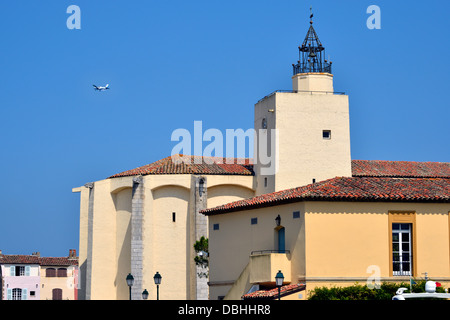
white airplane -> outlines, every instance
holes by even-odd
[[[92,85],[94,86],[94,90],[101,91],[103,91],[109,89],[109,84],[107,84],[107,85],[103,87],[101,86]]]

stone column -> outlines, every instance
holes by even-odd
[[[194,205],[195,223],[195,240],[198,241],[202,236],[206,238],[208,237],[208,224],[207,217],[199,212],[207,207],[207,182],[206,177],[202,176],[195,176],[195,195],[194,197],[195,201]],[[210,270],[197,266],[196,267],[196,300],[209,300],[209,293],[208,278],[202,274]]]
[[[131,273],[134,278],[134,283],[132,287],[131,294],[132,300],[142,300],[143,261],[143,230],[144,198],[144,185],[142,176],[133,177],[132,202],[131,225]]]

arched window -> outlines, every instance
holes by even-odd
[[[58,268],[57,273],[57,277],[67,277],[67,269],[65,268]]]
[[[14,288],[13,290],[12,288],[12,300],[22,300],[22,289],[18,288]]]
[[[54,268],[47,268],[46,271],[46,277],[56,277],[56,269]]]
[[[7,300],[27,300],[28,298],[28,291],[25,287],[24,289],[18,288],[14,288],[12,289],[7,289]]]

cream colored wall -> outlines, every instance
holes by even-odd
[[[339,176],[351,176],[350,132],[348,96],[313,92],[277,92],[255,104],[255,127],[257,135],[256,141],[260,141],[265,135],[270,136],[276,130],[278,145],[273,149],[277,158],[277,169],[275,175],[264,176],[260,174],[264,165],[257,161],[255,166],[256,178],[256,194],[262,194],[296,187],[312,183],[313,178],[316,182]],[[303,76],[312,82],[311,87],[301,88],[305,90],[325,90],[332,91],[332,75],[323,75],[309,74]],[[331,130],[331,139],[323,139],[322,130]],[[267,119],[267,129],[259,131],[263,117]],[[264,187],[264,178],[267,178],[268,186]],[[258,155],[254,154],[254,158],[258,160]],[[271,140],[267,139],[269,145]]]
[[[208,208],[215,207],[227,203],[240,200],[246,198],[250,198],[254,196],[254,190],[246,188],[229,184],[230,185],[223,185],[208,187]]]
[[[210,249],[211,253],[210,268],[210,294],[212,299],[225,295],[231,286],[220,286],[221,283],[234,283],[248,263],[251,251],[275,249],[274,219],[278,213],[281,217],[281,223],[286,229],[286,250],[290,250],[291,268],[291,277],[293,282],[306,282],[307,290],[303,295],[304,299],[315,286],[351,285],[357,282],[364,284],[373,273],[368,267],[379,266],[381,281],[409,281],[409,278],[393,277],[389,274],[390,261],[389,222],[389,212],[406,211],[415,213],[417,251],[412,253],[417,256],[416,277],[423,277],[425,272],[432,278],[442,281],[445,286],[450,284],[449,252],[450,248],[448,204],[440,204],[376,202],[336,202],[310,201],[210,216]],[[250,225],[250,217],[258,217],[258,225]],[[294,211],[300,211],[300,219],[293,219],[292,215]],[[220,230],[211,230],[215,222],[220,224]]]
[[[85,285],[81,283],[82,279],[81,274],[86,267],[87,261],[87,249],[88,245],[87,241],[88,237],[88,210],[89,190],[83,186],[78,188],[73,188],[72,192],[80,194],[80,214],[79,237],[78,259],[80,272],[79,279],[80,283],[79,284],[80,291],[79,292],[79,299],[84,297]]]
[[[152,268],[144,268],[144,287],[150,292],[150,299],[156,299],[155,286],[153,280],[153,276],[157,271],[162,275],[163,280],[160,286],[160,294],[161,298],[169,299],[186,299],[187,295],[189,274],[188,259],[190,248],[190,240],[188,231],[190,227],[189,218],[189,207],[190,190],[185,188],[170,185],[153,190],[152,220],[145,216],[144,239],[144,267],[151,263]],[[176,212],[176,221],[172,222],[172,212]],[[151,234],[147,233],[151,229]]]
[[[338,176],[351,176],[350,134],[349,125],[349,117],[348,96],[300,93],[276,93],[276,124],[279,136],[279,169],[275,177],[275,187],[276,191],[310,184],[314,178],[317,182]],[[331,130],[331,139],[323,139],[322,130]]]
[[[94,193],[92,250],[93,259],[92,264],[91,300],[106,299],[117,299],[117,276],[116,238],[117,230],[116,210],[113,198],[110,192],[110,181],[104,180],[95,182]]]
[[[149,299],[156,299],[156,289],[152,277],[158,270],[163,278],[160,288],[160,299],[190,299],[194,298],[195,269],[193,247],[195,237],[193,207],[192,175],[149,175],[144,177],[145,198],[144,203],[144,226],[143,230],[144,252],[143,288],[147,289],[150,294]],[[103,299],[107,300],[128,299],[129,294],[125,279],[131,268],[131,229],[130,224],[133,177],[108,179],[95,182],[94,193],[94,213],[93,226],[91,299]],[[254,176],[207,175],[208,206],[214,206],[253,196]],[[74,188],[72,192],[80,192],[80,265],[86,263],[88,248],[88,211],[89,189],[84,187]],[[172,222],[172,212],[176,212],[176,222]]]
[[[124,188],[113,194],[112,195],[115,207],[116,231],[115,238],[115,258],[117,266],[117,271],[114,282],[116,287],[117,297],[118,300],[128,300],[129,298],[128,286],[124,280],[130,271],[130,264],[131,254],[130,250],[131,244],[131,212],[132,188]]]
[[[328,73],[300,73],[292,76],[293,86],[293,91],[305,91],[326,92],[334,92],[333,83],[333,75]]]

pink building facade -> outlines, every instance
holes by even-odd
[[[39,257],[36,255],[1,255],[0,260],[2,283],[2,299],[7,300],[40,300],[39,290],[40,280],[40,272]]]
[[[75,250],[70,250],[69,257],[51,258],[53,257],[40,257],[39,253],[34,253],[31,255],[5,255],[0,252],[0,272],[1,280],[0,285],[1,291],[0,300],[43,300],[52,299],[57,300],[66,299],[77,300],[78,274],[78,260]]]

